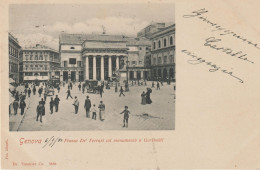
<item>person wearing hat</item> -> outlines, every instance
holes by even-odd
[[[86,111],[86,117],[90,118],[88,117],[90,117],[90,112],[89,114],[91,106],[91,102],[89,98],[89,96],[86,96],[85,104],[84,107]]]
[[[105,114],[104,116],[105,112],[105,105],[102,100],[101,102],[100,100],[100,103],[98,107],[99,109],[99,116],[101,121],[105,120]]]
[[[73,104],[75,108],[75,114],[77,114],[78,113],[79,101],[77,98],[77,96],[75,96],[75,99]]]
[[[37,121],[38,121],[39,116],[40,118],[40,122],[42,122],[42,117],[44,114],[45,109],[43,104],[40,100],[39,103],[39,105],[38,105],[36,110],[37,114],[36,122]]]
[[[122,126],[128,128],[128,120],[130,112],[128,109],[128,106],[125,106],[125,109],[119,114],[123,114],[124,112],[123,123],[125,124]]]
[[[55,100],[54,98],[55,111],[56,112],[58,112],[59,104],[60,100],[57,94]]]

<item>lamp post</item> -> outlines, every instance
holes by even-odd
[[[129,75],[128,66],[129,63],[128,58],[128,51],[127,54],[127,59],[126,63],[127,63],[126,67],[127,73],[127,80],[125,86],[125,91],[128,92],[129,90],[128,76]]]

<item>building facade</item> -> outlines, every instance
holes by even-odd
[[[151,36],[152,47],[151,50],[151,75],[153,80],[164,80],[169,79],[173,81],[175,81],[175,24],[173,24],[155,33]]]
[[[145,79],[145,80],[149,79],[150,75],[150,71],[149,67],[146,66],[146,59],[145,57],[147,53],[151,50],[151,43],[148,39],[144,38],[128,38],[126,44],[127,44],[128,52],[128,66],[129,76],[129,80],[138,80]]]
[[[73,81],[96,80],[107,80],[111,77],[120,77],[120,80],[127,80],[127,69],[131,70],[129,75],[128,73],[128,79],[140,78],[140,79],[144,78],[144,71],[148,77],[149,71],[144,69],[144,57],[146,53],[149,49],[151,45],[150,41],[137,39],[124,36],[120,35],[108,35],[104,34],[100,35],[94,34],[64,34],[64,33],[60,35],[60,50],[61,64],[59,69],[60,71],[60,81]]]
[[[21,51],[20,56],[20,75],[23,82],[29,82],[37,80],[40,81],[47,81],[51,79],[60,78],[59,71],[56,71],[56,68],[60,66],[60,59],[58,51],[57,51],[46,46],[41,45],[37,44],[35,47],[25,48]]]
[[[19,83],[19,61],[20,63],[19,57],[19,53],[21,49],[21,46],[20,46],[18,41],[14,36],[9,33],[9,37],[8,35],[9,41],[9,78],[11,78],[17,83]]]
[[[153,22],[147,26],[137,33],[137,37],[144,37],[148,39],[150,39],[153,34],[159,31],[164,28],[165,28],[165,25],[167,24],[163,23],[157,23]]]

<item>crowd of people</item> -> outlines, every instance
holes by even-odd
[[[26,105],[26,98],[31,98],[31,93],[36,97],[36,92],[38,87],[38,93],[40,100],[36,108],[36,121],[40,120],[42,123],[42,118],[45,114],[46,110],[46,102],[50,92],[54,92],[54,88],[48,84],[43,82],[38,85],[37,87],[35,83],[28,83],[24,84],[24,91],[16,91],[16,89],[11,92],[15,99],[12,104],[15,116],[18,112],[19,107],[21,111],[21,115],[23,115],[25,111]],[[87,95],[85,100],[84,107],[86,114],[86,118],[90,118],[95,120],[98,119],[101,121],[105,121],[105,112],[106,108],[104,102],[101,100],[97,105],[95,104],[92,105],[90,97]],[[66,89],[66,82],[60,82],[56,88],[57,90],[55,97],[50,97],[49,104],[50,114],[52,114],[59,111],[59,107],[60,99],[58,95],[62,86]],[[64,91],[67,93],[66,100],[70,98],[73,99],[73,103],[75,114],[78,114],[80,102],[77,96],[73,97],[71,91],[73,88],[74,83],[69,82],[67,86],[67,90]],[[156,83],[152,82],[152,86],[151,88],[147,87],[147,92],[143,91],[141,95],[141,104],[144,105],[148,104],[152,104],[151,96],[152,88],[155,88],[155,84]],[[97,89],[100,95],[101,99],[104,92],[104,86],[106,89],[110,89],[110,82],[101,82]],[[123,119],[124,127],[128,128],[128,120],[130,112],[127,105],[124,110],[124,111],[119,114],[124,114]],[[127,87],[126,85],[124,89],[119,83],[115,83],[115,93],[120,92],[119,97],[127,95],[124,93]],[[84,82],[82,84],[81,81],[78,85],[78,90],[84,94],[86,89],[88,90],[90,87],[90,85]],[[131,81],[132,85],[141,85],[148,86],[146,81],[141,82],[139,81]],[[163,82],[157,81],[156,89],[160,91],[160,86],[163,86]],[[118,90],[118,86],[121,88]],[[43,98],[42,96],[43,93]]]

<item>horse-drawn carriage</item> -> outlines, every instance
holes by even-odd
[[[98,86],[98,81],[94,80],[86,80],[85,83],[85,85],[87,89],[87,93],[94,93],[98,94],[100,90],[101,86],[99,84]]]

